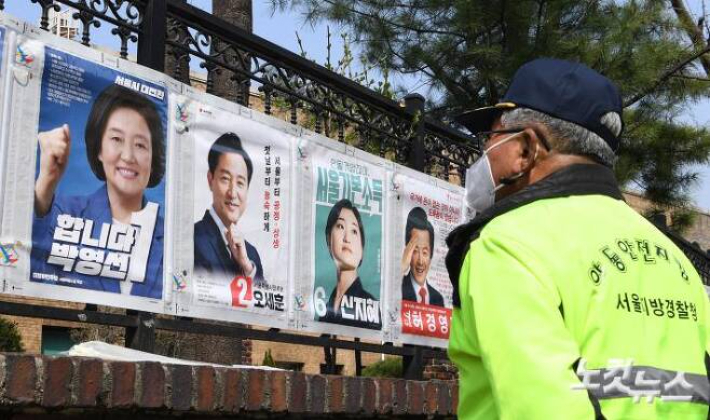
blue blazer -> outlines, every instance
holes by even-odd
[[[205,213],[202,219],[194,225],[194,261],[195,271],[201,270],[210,274],[223,276],[231,279],[240,274],[246,274],[239,271],[236,264],[231,257],[222,238],[219,228],[208,210]],[[256,273],[253,282],[262,284],[266,283],[263,274],[263,270],[259,254],[255,247],[245,240],[246,249],[248,258],[256,265]]]
[[[49,274],[81,281],[81,284],[63,283],[56,283],[50,280],[34,279],[31,274],[30,280],[41,283],[55,284],[114,293],[121,293],[120,280],[71,272],[64,272],[61,267],[47,263],[50,254],[58,216],[62,214],[93,220],[94,224],[94,230],[99,229],[103,223],[111,224],[113,220],[111,213],[106,184],[89,196],[55,196],[49,212],[43,217],[34,216],[32,232],[31,273]],[[163,262],[164,222],[163,217],[158,216],[154,230],[147,266],[146,277],[143,283],[133,283],[130,294],[134,296],[162,299],[163,283]],[[144,206],[146,201],[144,197]]]

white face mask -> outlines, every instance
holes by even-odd
[[[484,151],[477,161],[472,164],[466,171],[466,197],[468,206],[477,215],[493,205],[495,201],[495,193],[505,185],[503,184],[495,185],[488,155],[490,151],[511,139],[523,133],[521,132],[510,135]]]

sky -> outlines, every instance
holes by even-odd
[[[326,37],[328,25],[323,24],[313,27],[305,23],[302,15],[298,11],[272,12],[271,0],[253,0],[254,33],[282,47],[297,53],[301,52],[297,40],[296,31],[300,37],[308,57],[320,64],[325,64],[327,53],[327,44]],[[691,192],[691,196],[695,205],[704,212],[710,212],[710,164],[689,168],[699,173],[699,182]],[[28,0],[14,0],[5,4],[6,12],[28,22],[39,23],[39,7]],[[690,106],[684,118],[685,122],[710,127],[710,100]],[[340,34],[342,29],[330,23],[331,39],[331,60],[334,64],[342,56],[343,44]],[[418,92],[426,95],[426,88],[417,77],[404,78],[392,76],[390,82],[396,86],[401,84],[410,92]],[[96,32],[94,40],[110,45],[118,45],[105,27]],[[702,15],[702,0],[685,0],[689,8],[697,16]],[[211,11],[211,0],[187,0],[190,4],[208,11]],[[135,54],[135,43],[128,52]],[[355,64],[356,71],[362,69]]]

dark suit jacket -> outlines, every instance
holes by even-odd
[[[201,221],[195,223],[194,230],[194,263],[196,271],[200,269],[214,275],[222,275],[230,279],[241,274],[246,274],[239,271],[236,264],[231,257],[222,238],[222,236],[216,223],[211,216],[209,211],[206,211]],[[248,258],[256,265],[256,271],[255,278],[251,280],[255,283],[265,283],[263,275],[263,270],[258,252],[249,242],[245,241],[246,249]]]
[[[402,300],[418,302],[418,296],[416,296],[413,284],[412,283],[411,273],[403,277],[402,282]],[[443,296],[434,288],[427,282],[426,282],[429,299],[429,304],[437,306],[444,307],[444,303]]]
[[[368,291],[364,289],[361,281],[358,276],[345,293],[344,295],[358,298],[367,299],[376,303],[377,307],[377,318],[380,322],[372,322],[365,320],[354,320],[343,318],[339,308],[335,308],[334,303],[337,292],[337,285],[333,289],[327,304],[327,310],[326,315],[318,319],[319,322],[326,322],[355,327],[379,330],[381,329],[381,315],[379,303]]]

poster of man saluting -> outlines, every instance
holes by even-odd
[[[288,241],[290,183],[291,177],[290,136],[271,127],[266,123],[239,115],[240,107],[215,98],[213,103],[203,100],[193,102],[189,108],[193,114],[189,131],[194,141],[191,161],[193,192],[193,275],[187,286],[190,303],[179,306],[180,313],[202,314],[222,319],[246,321],[245,314],[251,314],[262,318],[255,323],[281,325],[288,311],[288,276],[289,272]]]
[[[463,190],[446,182],[401,168],[394,178],[397,200],[397,222],[393,240],[395,261],[389,284],[394,300],[390,306],[393,310],[392,318],[397,319],[399,324],[394,333],[399,333],[401,341],[425,345],[444,345],[449,333],[452,303],[452,288],[445,265],[446,245],[445,240],[450,231],[461,223],[463,212]]]

